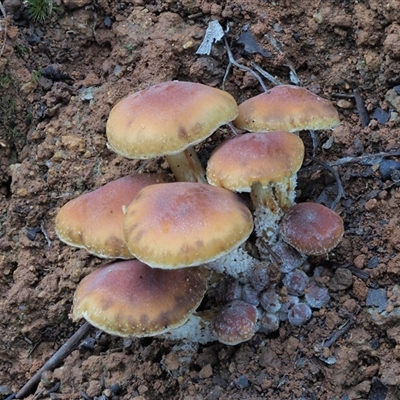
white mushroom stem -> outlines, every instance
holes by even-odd
[[[217,340],[217,339],[212,329],[212,322],[220,308],[214,308],[214,309],[203,311],[198,311],[191,314],[185,323],[177,328],[172,329],[158,336],[158,337],[173,340],[182,340],[204,344]]]
[[[205,264],[205,267],[223,274],[231,276],[242,283],[248,283],[249,275],[254,267],[261,262],[251,256],[244,249],[242,245],[238,247],[227,254],[223,256],[212,262]]]
[[[165,155],[169,165],[174,174],[177,181],[186,182],[190,182],[207,183],[205,176],[206,174],[196,153],[193,146],[190,146],[183,151],[179,153],[175,154]]]
[[[264,243],[270,245],[275,243],[277,239],[277,234],[279,229],[278,224],[284,213],[287,209],[295,203],[296,192],[295,191],[297,180],[297,175],[292,176],[284,179],[283,181],[271,183],[267,186],[263,186],[258,183],[252,185],[252,189],[250,193],[254,208],[254,221],[255,231],[257,238],[256,245],[261,255],[265,254]]]

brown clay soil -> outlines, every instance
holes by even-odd
[[[7,17],[1,20],[0,44],[5,44],[0,63],[0,398],[11,397],[78,328],[69,318],[74,291],[80,280],[102,262],[98,258],[59,242],[54,229],[54,219],[61,206],[71,199],[129,173],[168,170],[163,158],[144,162],[123,159],[106,147],[105,124],[111,107],[125,95],[165,80],[186,80],[221,87],[228,62],[224,44],[216,43],[209,57],[196,55],[209,21],[217,18],[224,27],[229,26],[228,40],[237,61],[249,67],[254,62],[285,83],[289,83],[289,65],[297,72],[301,85],[332,101],[340,114],[341,126],[319,135],[318,159],[326,161],[400,149],[400,52],[400,0],[271,1],[227,0],[212,2],[197,0],[112,1],[64,0],[44,23],[30,23],[20,0],[4,0]],[[345,235],[340,245],[327,257],[311,258],[311,271],[320,266],[321,281],[330,289],[331,301],[327,307],[314,311],[311,319],[299,329],[284,322],[273,335],[256,334],[249,342],[231,347],[218,343],[189,346],[153,338],[124,340],[93,330],[88,340],[41,380],[36,397],[32,394],[25,398],[78,399],[271,399],[400,399],[400,287],[399,168],[395,156],[366,163],[348,163],[337,167],[346,194],[336,208],[345,221]],[[316,168],[299,173],[298,201],[315,200],[323,202],[335,196],[336,185],[328,170]],[[225,88],[240,102],[263,91],[254,76],[234,67],[226,77]],[[225,127],[197,149],[204,161],[219,139],[231,133]],[[240,43],[239,38],[243,30],[249,31],[257,44],[272,56]],[[366,109],[363,125],[353,94],[358,89]],[[321,347],[331,334],[338,334],[329,347]],[[308,155],[312,150],[308,136],[304,134]]]

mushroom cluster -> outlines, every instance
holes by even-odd
[[[309,203],[295,204],[296,175],[304,159],[304,143],[294,132],[306,129],[328,129],[338,123],[337,111],[328,102],[302,88],[287,85],[274,88],[239,105],[229,93],[197,83],[174,81],[161,83],[130,95],[115,105],[108,118],[106,132],[110,149],[128,158],[146,159],[158,156],[166,157],[176,181],[164,174],[141,174],[126,176],[68,202],[60,210],[56,218],[56,231],[60,239],[69,245],[84,248],[93,255],[111,260],[85,277],[76,290],[71,316],[75,321],[84,318],[93,325],[111,334],[132,337],[155,336],[191,340],[203,343],[216,340],[229,345],[234,345],[251,339],[257,331],[267,333],[278,329],[280,321],[287,320],[298,327],[311,317],[311,310],[326,306],[329,301],[328,289],[318,286],[304,271],[308,255],[326,255],[338,244],[343,234],[343,222],[339,215],[321,204]],[[233,137],[223,142],[214,150],[204,169],[193,147],[214,133],[219,127],[230,122],[241,129],[251,131]]]

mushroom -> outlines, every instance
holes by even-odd
[[[299,87],[291,85],[280,85],[247,100],[239,105],[239,114],[233,123],[238,128],[254,132],[263,131],[281,131],[295,132],[308,129],[313,130],[328,129],[332,128],[340,123],[338,112],[330,102],[316,95],[303,87]]]
[[[297,178],[296,174],[302,164],[304,156],[304,145],[301,139],[293,133],[277,131],[266,133],[250,133],[234,137],[224,142],[215,149],[210,158],[207,167],[207,179],[211,185],[221,187],[238,192],[250,192],[254,207],[255,225],[255,230],[258,237],[264,237],[269,242],[274,240],[278,229],[277,224],[284,211],[294,203]]]
[[[208,272],[202,267],[173,270],[165,270],[152,268],[136,260],[125,260],[106,264],[96,269],[81,281],[75,292],[71,317],[75,321],[83,318],[96,327],[110,334],[125,337],[142,337],[159,335],[177,328],[183,325],[200,304],[206,291]]]
[[[318,203],[308,202],[295,205],[288,209],[282,219],[280,226],[280,234],[283,240],[299,252],[306,255],[322,255],[326,254],[336,247],[342,238],[344,231],[343,220],[336,212]]]
[[[140,174],[126,176],[109,183],[95,190],[80,196],[68,202],[61,208],[56,217],[55,226],[56,233],[61,240],[69,245],[85,249],[96,256],[106,258],[121,258],[126,259],[132,257],[125,243],[122,229],[124,213],[123,209],[127,207],[141,189],[147,185],[171,181],[167,175],[159,174]]]
[[[124,221],[124,232],[127,245],[132,254],[141,261],[155,268],[175,269],[199,265],[213,261],[231,252],[247,240],[253,229],[253,222],[251,212],[237,195],[227,190],[200,183],[180,182],[169,183],[149,186],[141,190],[134,200],[127,209]]]
[[[241,300],[235,300],[222,307],[222,308],[215,317],[213,321],[212,326],[215,335],[219,342],[228,345],[235,345],[250,340],[257,331],[258,327],[257,318],[258,320],[258,312],[256,307]]]
[[[238,109],[235,99],[227,92],[198,83],[175,81],[158,84],[130,95],[116,104],[111,111],[107,122],[106,129],[109,145],[112,150],[128,158],[145,159],[164,155],[168,162],[177,180],[206,183],[204,170],[193,147],[211,135],[219,127],[232,121],[238,114]]]

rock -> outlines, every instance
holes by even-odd
[[[329,283],[329,289],[335,292],[347,289],[352,286],[353,281],[352,276],[352,274],[350,270],[343,268],[337,268],[333,277]]]
[[[378,307],[379,311],[381,312],[385,310],[386,309],[387,301],[386,291],[383,289],[369,289],[368,292],[366,300],[366,305],[369,306],[373,306]]]

